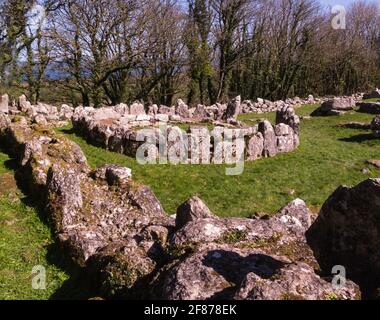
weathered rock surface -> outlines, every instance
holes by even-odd
[[[349,111],[353,110],[353,108],[355,101],[350,98],[337,98],[330,100],[326,101],[317,109],[310,115],[313,116],[324,116],[341,115]]]
[[[181,228],[190,222],[198,219],[211,217],[213,216],[209,209],[203,202],[199,197],[194,196],[186,201],[182,205],[178,207],[176,217],[176,227]]]
[[[290,107],[286,106],[276,112],[276,124],[280,124],[281,123],[285,124],[289,126],[293,129],[294,133],[299,134],[300,132],[300,120],[299,116],[297,116],[294,109]]]
[[[324,204],[317,219],[306,234],[308,243],[313,250],[316,257],[323,271],[329,273],[334,266],[339,265],[346,267],[347,276],[365,288],[376,288],[380,286],[380,253],[379,249],[380,219],[380,179],[369,179],[352,188],[344,187],[339,187]]]
[[[315,261],[310,250],[305,243],[304,233],[311,223],[311,217],[310,212],[302,200],[295,200],[281,210],[281,212],[269,220],[228,218],[224,219],[209,215],[205,218],[200,216],[187,223],[171,237],[172,251],[181,257],[167,266],[156,284],[157,295],[169,299],[194,299],[198,300],[211,299],[250,299],[254,300],[267,299],[329,299],[332,295],[338,299],[353,299],[359,295],[357,286],[349,281],[346,287],[340,290],[335,290],[328,279],[323,279],[314,273]]]
[[[333,289],[330,283],[316,275],[311,267],[305,263],[287,264],[282,268],[275,270],[276,264],[272,262],[273,276],[268,278],[257,274],[257,272],[250,272],[245,279],[235,294],[234,299],[241,300],[331,300],[340,299],[345,300],[357,296],[359,297],[358,288],[352,282],[348,282],[344,288],[340,289]]]
[[[235,118],[236,119],[238,115],[242,112],[241,105],[241,98],[242,97],[238,96],[232,100],[228,103],[227,108],[223,117],[226,120],[231,118]]]
[[[178,299],[358,299],[358,287],[349,280],[343,289],[333,288],[329,277],[325,278],[314,272],[319,262],[326,275],[331,276],[330,263],[334,263],[337,257],[347,264],[348,274],[362,285],[368,280],[376,284],[380,266],[376,252],[376,242],[380,197],[378,193],[379,181],[375,180],[353,192],[346,189],[332,196],[335,200],[324,206],[320,216],[307,233],[317,261],[306,241],[305,234],[314,219],[303,200],[294,200],[272,217],[248,219],[242,218],[221,218],[213,215],[199,197],[192,197],[178,208],[175,220],[167,215],[151,189],[133,181],[130,169],[114,165],[104,165],[95,170],[90,168],[82,151],[76,144],[40,125],[30,125],[30,121],[12,120],[0,111],[0,141],[19,163],[30,191],[40,196],[45,204],[46,214],[63,249],[74,262],[85,269],[103,297]],[[264,122],[258,127],[244,128],[250,148],[248,152],[252,158],[294,150],[299,142],[299,122],[291,108],[280,108],[276,125]],[[90,107],[77,109],[74,122],[77,130],[86,130],[93,140],[114,150],[137,149],[136,133],[120,125],[120,119],[127,118],[125,105],[112,108],[118,115],[109,122],[108,116],[96,122],[91,117],[96,111]],[[48,106],[41,105],[36,109],[29,111],[47,117],[51,114]],[[332,222],[325,226],[325,221],[331,218]],[[324,215],[332,207],[333,213]],[[367,268],[367,264],[372,264],[373,269]],[[209,116],[206,108],[202,110]],[[340,255],[335,253],[337,247]]]
[[[277,142],[276,135],[274,129],[272,125],[269,121],[264,121],[259,123],[258,131],[259,129],[259,131],[262,135],[264,139],[263,152],[263,156],[266,157],[272,157],[277,154]]]
[[[61,245],[73,261],[82,267],[89,267],[88,262],[91,258],[91,269],[99,280],[96,284],[105,296],[116,294],[120,291],[128,291],[138,283],[142,283],[144,277],[149,275],[163,261],[162,248],[165,244],[169,230],[174,227],[174,220],[167,216],[157,199],[149,188],[132,182],[130,169],[113,165],[103,166],[92,172],[81,150],[76,144],[49,130],[11,123],[6,120],[1,122],[1,141],[12,148],[12,154],[19,162],[24,174],[24,182],[28,181],[29,188],[35,193],[37,188],[45,204],[46,213]],[[111,288],[109,284],[115,284],[118,288]],[[137,297],[141,293],[133,291]],[[115,270],[114,274],[108,271]]]

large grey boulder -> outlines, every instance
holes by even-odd
[[[171,249],[176,260],[165,267],[157,281],[152,282],[157,296],[166,299],[186,300],[225,299],[278,300],[301,299],[356,299],[360,294],[357,286],[349,281],[343,289],[334,289],[331,282],[320,277],[314,271],[316,263],[310,249],[306,244],[304,234],[311,223],[311,213],[302,200],[296,199],[286,206],[276,215],[269,219],[220,218],[207,214],[205,218],[200,214],[174,233],[170,239]],[[202,212],[206,211],[202,202]]]
[[[177,300],[204,300],[227,299],[272,300],[291,300],[295,299],[310,300],[328,300],[332,296],[337,299],[356,299],[359,295],[359,290],[355,284],[349,281],[344,289],[334,290],[331,283],[316,275],[312,267],[304,263],[294,263],[284,256],[270,255],[260,249],[251,249],[225,244],[212,243],[210,244],[203,244],[198,247],[183,260],[169,270],[162,282],[162,295],[164,299]]]
[[[353,110],[354,103],[352,99],[346,98],[333,98],[335,99],[328,100],[322,103],[323,104],[310,115],[313,116],[324,116],[341,115],[349,111]]]
[[[274,129],[276,136],[276,147],[278,152],[281,153],[285,153],[293,151],[298,145],[299,144],[299,140],[297,135],[296,135],[291,127],[283,123],[282,123],[275,125]]]
[[[360,298],[359,288],[352,282],[348,281],[344,287],[339,289],[333,288],[332,284],[314,273],[313,268],[304,263],[298,263],[286,264],[285,262],[285,266],[274,271],[273,277],[264,277],[254,272],[248,273],[245,279],[235,294],[234,299],[239,300],[333,300],[337,299],[342,300],[350,300]]]
[[[7,114],[9,111],[9,96],[7,94],[3,94],[5,95],[0,96],[0,112],[5,113]]]
[[[380,243],[380,179],[369,179],[353,187],[339,187],[324,204],[320,212],[318,217],[306,234],[307,240],[324,272],[330,273],[334,266],[339,265],[346,267],[347,276],[365,288],[368,287],[376,288],[380,286],[380,253],[379,249]]]

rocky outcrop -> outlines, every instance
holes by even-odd
[[[373,289],[380,287],[380,254],[379,249],[380,220],[379,216],[380,210],[380,179],[369,179],[352,188],[344,187],[339,187],[324,204],[316,221],[306,233],[308,243],[313,250],[316,258],[324,272],[330,273],[332,268],[337,265],[344,266],[348,277],[361,285],[364,290]]]
[[[17,105],[15,104],[9,107],[9,115],[13,117],[23,117],[27,122],[41,125],[45,126],[56,127],[67,125],[67,123],[71,118],[74,112],[74,108],[64,105],[58,107],[42,103],[38,103],[37,105],[33,105],[28,101],[26,96],[24,95],[19,97]]]
[[[355,102],[353,99],[349,98],[336,98],[323,102],[321,106],[312,113],[311,116],[326,116],[341,115],[347,112],[353,110],[354,104],[355,106]]]
[[[162,248],[165,244],[165,236],[174,225],[174,220],[168,217],[150,189],[131,180],[131,170],[113,165],[102,166],[93,172],[89,166],[80,148],[74,143],[50,130],[35,126],[22,125],[5,120],[1,122],[1,142],[18,161],[23,174],[23,182],[33,194],[42,196],[40,200],[45,203],[46,214],[61,246],[70,258],[80,267],[88,268],[98,288],[105,296],[118,295],[120,290],[124,292],[142,283],[162,262]],[[140,293],[133,289],[134,294],[138,297]]]
[[[220,218],[212,214],[199,197],[193,197],[179,207],[175,219],[168,216],[149,187],[141,185],[132,180],[132,174],[129,169],[114,165],[104,165],[94,170],[90,168],[82,151],[77,145],[51,130],[35,125],[12,123],[6,115],[0,113],[0,140],[19,163],[24,173],[23,179],[28,182],[30,192],[41,195],[41,200],[45,205],[45,213],[62,248],[75,263],[84,269],[102,297],[178,299],[330,299],[355,299],[359,295],[357,286],[349,281],[343,289],[333,288],[329,278],[322,278],[313,271],[317,264],[305,239],[305,233],[313,219],[303,200],[295,200],[270,219]]]
[[[352,299],[358,295],[358,288],[350,281],[344,289],[333,290],[331,283],[315,274],[314,269],[316,263],[310,250],[305,243],[304,232],[310,226],[311,220],[310,212],[302,200],[296,200],[281,210],[279,214],[268,220],[255,219],[221,218],[207,214],[206,216],[199,215],[184,225],[179,224],[180,229],[170,237],[171,251],[180,256],[170,264],[166,266],[160,277],[154,281],[156,295],[168,299],[194,299],[198,300],[211,299],[245,299],[260,300],[313,299],[328,299],[332,296],[338,299]]]

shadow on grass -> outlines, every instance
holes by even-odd
[[[374,135],[367,133],[369,134],[361,134],[357,135],[347,138],[343,138],[339,139],[339,141],[348,142],[353,142],[360,143],[369,141],[374,140],[379,140],[373,136]]]
[[[72,128],[69,128],[65,129],[67,128],[61,129],[58,131],[63,134],[67,134],[71,135],[72,134],[76,134],[75,130],[73,129],[75,128],[70,127]]]

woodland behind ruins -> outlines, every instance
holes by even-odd
[[[33,105],[41,101],[90,106],[114,105],[124,102],[129,103],[137,100],[170,106],[180,97],[190,105],[202,104],[209,105],[240,95],[245,99],[263,98],[274,101],[292,96],[307,96],[346,95],[374,88],[380,79],[380,12],[377,4],[359,1],[346,8],[345,29],[337,30],[332,27],[332,20],[337,16],[331,13],[331,8],[324,7],[316,0],[89,0],[66,1],[36,0],[1,0],[0,5],[0,88],[15,98],[25,92]]]

